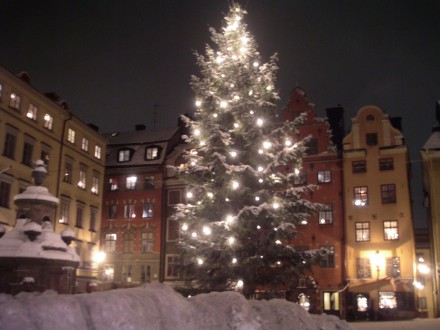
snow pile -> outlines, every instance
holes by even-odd
[[[228,329],[253,330],[296,329],[300,330],[317,329],[352,329],[348,323],[333,316],[309,314],[298,305],[284,300],[256,301],[248,301],[241,294],[234,292],[213,293],[197,295],[188,299],[183,297],[168,286],[161,284],[150,284],[142,287],[74,295],[59,295],[53,291],[47,291],[43,293],[21,293],[15,296],[0,294],[0,330],[24,329],[28,330],[39,329],[81,329],[108,330],[117,329],[132,330],[143,329],[172,330],[187,330],[208,329],[213,330]]]

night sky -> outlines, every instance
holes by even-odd
[[[32,85],[42,92],[55,92],[68,102],[70,110],[85,122],[97,125],[101,132],[133,130],[135,124],[145,124],[149,127],[174,127],[179,115],[193,110],[193,93],[189,85],[190,76],[198,73],[193,51],[204,52],[205,44],[211,41],[208,27],[220,28],[229,6],[229,0],[175,0],[171,1],[65,0],[0,0],[0,64],[14,73],[25,71],[29,73]],[[420,207],[422,198],[419,152],[436,123],[435,104],[440,97],[440,1],[436,0],[369,0],[359,1],[301,0],[248,0],[239,2],[248,12],[245,21],[258,44],[265,62],[274,52],[279,54],[278,86],[281,98],[280,109],[288,102],[289,92],[298,84],[307,91],[309,101],[315,103],[319,114],[324,115],[326,108],[341,105],[345,108],[347,133],[350,128],[350,120],[363,105],[376,105],[391,116],[401,116],[404,136],[410,149],[412,162],[414,211],[417,223],[425,218],[425,211]]]

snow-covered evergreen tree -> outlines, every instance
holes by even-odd
[[[300,186],[293,184],[306,148],[306,141],[295,141],[296,126],[304,120],[302,116],[291,122],[280,122],[277,118],[278,91],[275,86],[275,76],[278,68],[275,55],[266,63],[262,63],[254,38],[248,31],[243,19],[246,12],[238,4],[232,4],[221,31],[210,29],[213,46],[206,45],[206,55],[196,54],[201,77],[192,77],[192,87],[196,96],[195,104],[197,109],[194,118],[185,117],[190,133],[186,138],[189,147],[187,155],[187,167],[179,173],[188,185],[184,204],[178,205],[174,218],[179,222],[181,233],[181,246],[184,251],[186,272],[193,277],[197,286],[209,290],[224,290],[233,289],[242,285],[244,293],[251,294],[258,287],[274,290],[288,283],[289,279],[303,267],[310,265],[308,261],[310,254],[296,253],[289,243],[297,233],[295,225],[311,215],[316,206],[304,199],[304,195],[315,188],[311,186]]]

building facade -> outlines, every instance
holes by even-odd
[[[297,185],[312,184],[319,187],[305,198],[320,204],[324,207],[306,222],[300,224],[297,228],[299,235],[291,243],[297,251],[319,250],[321,255],[318,264],[313,266],[310,271],[298,278],[297,282],[287,293],[287,299],[300,303],[311,312],[332,314],[343,317],[344,305],[342,290],[345,286],[344,263],[344,221],[342,197],[342,176],[341,141],[344,134],[343,117],[343,109],[339,107],[327,111],[331,120],[317,117],[314,105],[307,100],[305,92],[302,88],[296,87],[291,93],[291,98],[283,112],[283,120],[293,120],[302,113],[306,113],[306,118],[303,124],[297,128],[299,132],[295,138],[301,140],[308,137],[308,148],[300,166],[294,165],[288,170],[297,172]]]
[[[413,282],[415,278],[415,252],[409,174],[409,157],[402,133],[398,128],[398,122],[391,119],[377,106],[367,106],[360,109],[352,120],[351,131],[343,140],[343,159],[345,214],[346,260],[346,276],[350,283],[347,296],[348,318],[375,318],[414,317],[416,308]]]
[[[424,196],[424,204],[427,210],[429,235],[431,246],[430,244],[431,257],[429,261],[431,266],[431,273],[433,284],[433,291],[434,295],[432,308],[434,317],[440,317],[440,281],[439,277],[440,273],[440,125],[433,128],[431,134],[423,146],[421,152]],[[440,100],[437,105],[436,114],[436,119],[440,124]]]
[[[81,259],[77,275],[78,291],[83,291],[88,282],[97,275],[92,260],[92,253],[98,250],[103,177],[106,140],[95,128],[84,123],[68,110],[68,104],[53,93],[43,94],[30,84],[30,77],[26,72],[16,75],[0,67],[0,149],[0,222],[9,228],[13,228],[17,215],[11,197],[24,191],[32,182],[30,171],[32,164],[39,159],[43,160],[49,173],[44,184],[61,201],[51,221],[55,231],[59,233],[69,227],[75,231],[76,240],[72,243]]]
[[[108,136],[107,154],[105,180],[105,190],[103,198],[101,237],[101,245],[107,257],[101,266],[100,278],[109,285],[119,287],[138,285],[143,283],[158,282],[163,277],[161,265],[161,257],[163,250],[163,227],[165,190],[164,177],[166,170],[166,158],[180,141],[180,128],[153,130],[146,130],[144,125],[137,125],[135,131],[115,133]]]

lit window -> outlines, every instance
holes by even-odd
[[[368,222],[356,222],[355,225],[356,240],[357,242],[361,242],[370,241],[370,223]]]
[[[364,206],[368,204],[368,187],[366,186],[362,186],[358,187],[354,187],[354,202],[355,206]]]
[[[34,105],[30,103],[29,106],[27,114],[26,113],[27,118],[31,119],[35,121],[37,120],[37,116],[38,108]]]
[[[41,143],[41,148],[40,159],[43,160],[44,164],[46,165],[46,169],[49,170],[49,166],[50,156],[52,149],[50,146],[44,143]]]
[[[115,178],[110,178],[109,181],[109,189],[110,191],[114,191],[119,189],[118,182],[119,181]]]
[[[321,183],[327,183],[331,182],[331,171],[329,170],[326,170],[322,171],[318,171],[318,182]]]
[[[131,177],[127,177],[126,182],[126,189],[131,190],[137,189],[136,188],[137,177],[135,176],[129,176]]]
[[[135,207],[135,205],[133,204],[127,204],[125,205],[124,206],[124,218],[127,219],[131,219],[136,218]]]
[[[371,278],[371,268],[370,259],[368,258],[357,258],[356,260],[357,274],[357,278],[363,279],[367,278]]]
[[[385,204],[396,203],[396,193],[395,184],[383,184],[385,185],[381,185],[381,198],[382,204]]]
[[[104,247],[105,252],[107,252],[112,253],[116,251],[116,246],[117,234],[115,233],[108,233],[110,234],[105,234],[105,238]]]
[[[44,127],[50,130],[54,129],[53,128],[53,126],[54,120],[52,116],[46,113],[44,117]]]
[[[143,206],[143,213],[142,217],[145,218],[150,218],[154,217],[154,211],[153,213],[154,208],[154,204],[152,203],[145,203]]]
[[[98,195],[99,193],[99,173],[98,175],[97,173],[93,175],[92,180],[92,186],[91,191],[93,194]]]
[[[100,159],[101,159],[102,155],[102,148],[99,146],[95,146],[95,152],[94,154],[95,158]]]
[[[394,292],[379,292],[379,309],[393,309],[397,308],[397,300],[396,293]]]
[[[397,240],[399,239],[398,226],[398,221],[396,220],[389,220],[383,222],[384,234],[384,240]]]
[[[333,222],[333,208],[332,204],[327,204],[323,209],[319,211],[319,224],[332,224]]]
[[[352,173],[365,173],[367,169],[366,166],[366,161],[364,160],[360,160],[362,161],[353,161],[352,164]]]
[[[21,96],[20,96],[15,93],[11,93],[10,102],[9,106],[14,109],[16,110],[20,110],[21,104]]]
[[[147,160],[154,160],[159,158],[159,147],[148,147],[147,149],[146,147],[145,158]]]
[[[122,149],[118,151],[118,162],[126,162],[130,161],[131,157],[133,153],[133,150],[131,149]]]
[[[379,159],[379,167],[380,171],[393,170],[394,168],[394,163],[393,158],[383,158]]]
[[[70,205],[70,201],[66,200],[65,200],[61,202],[61,207],[59,223],[67,224],[69,223]]]
[[[76,134],[74,130],[69,128],[68,130],[68,134],[67,139],[70,143],[75,143],[75,134]]]
[[[81,149],[87,152],[89,147],[89,140],[85,138],[83,138],[82,141],[81,145]]]
[[[78,187],[82,189],[86,189],[86,182],[87,174],[87,170],[85,166],[81,165],[80,168],[79,172],[79,176]]]
[[[67,159],[65,160],[64,171],[64,176],[63,181],[67,183],[72,183],[73,165],[73,161],[69,159]]]
[[[323,292],[323,303],[324,311],[338,311],[339,309],[339,292]]]

